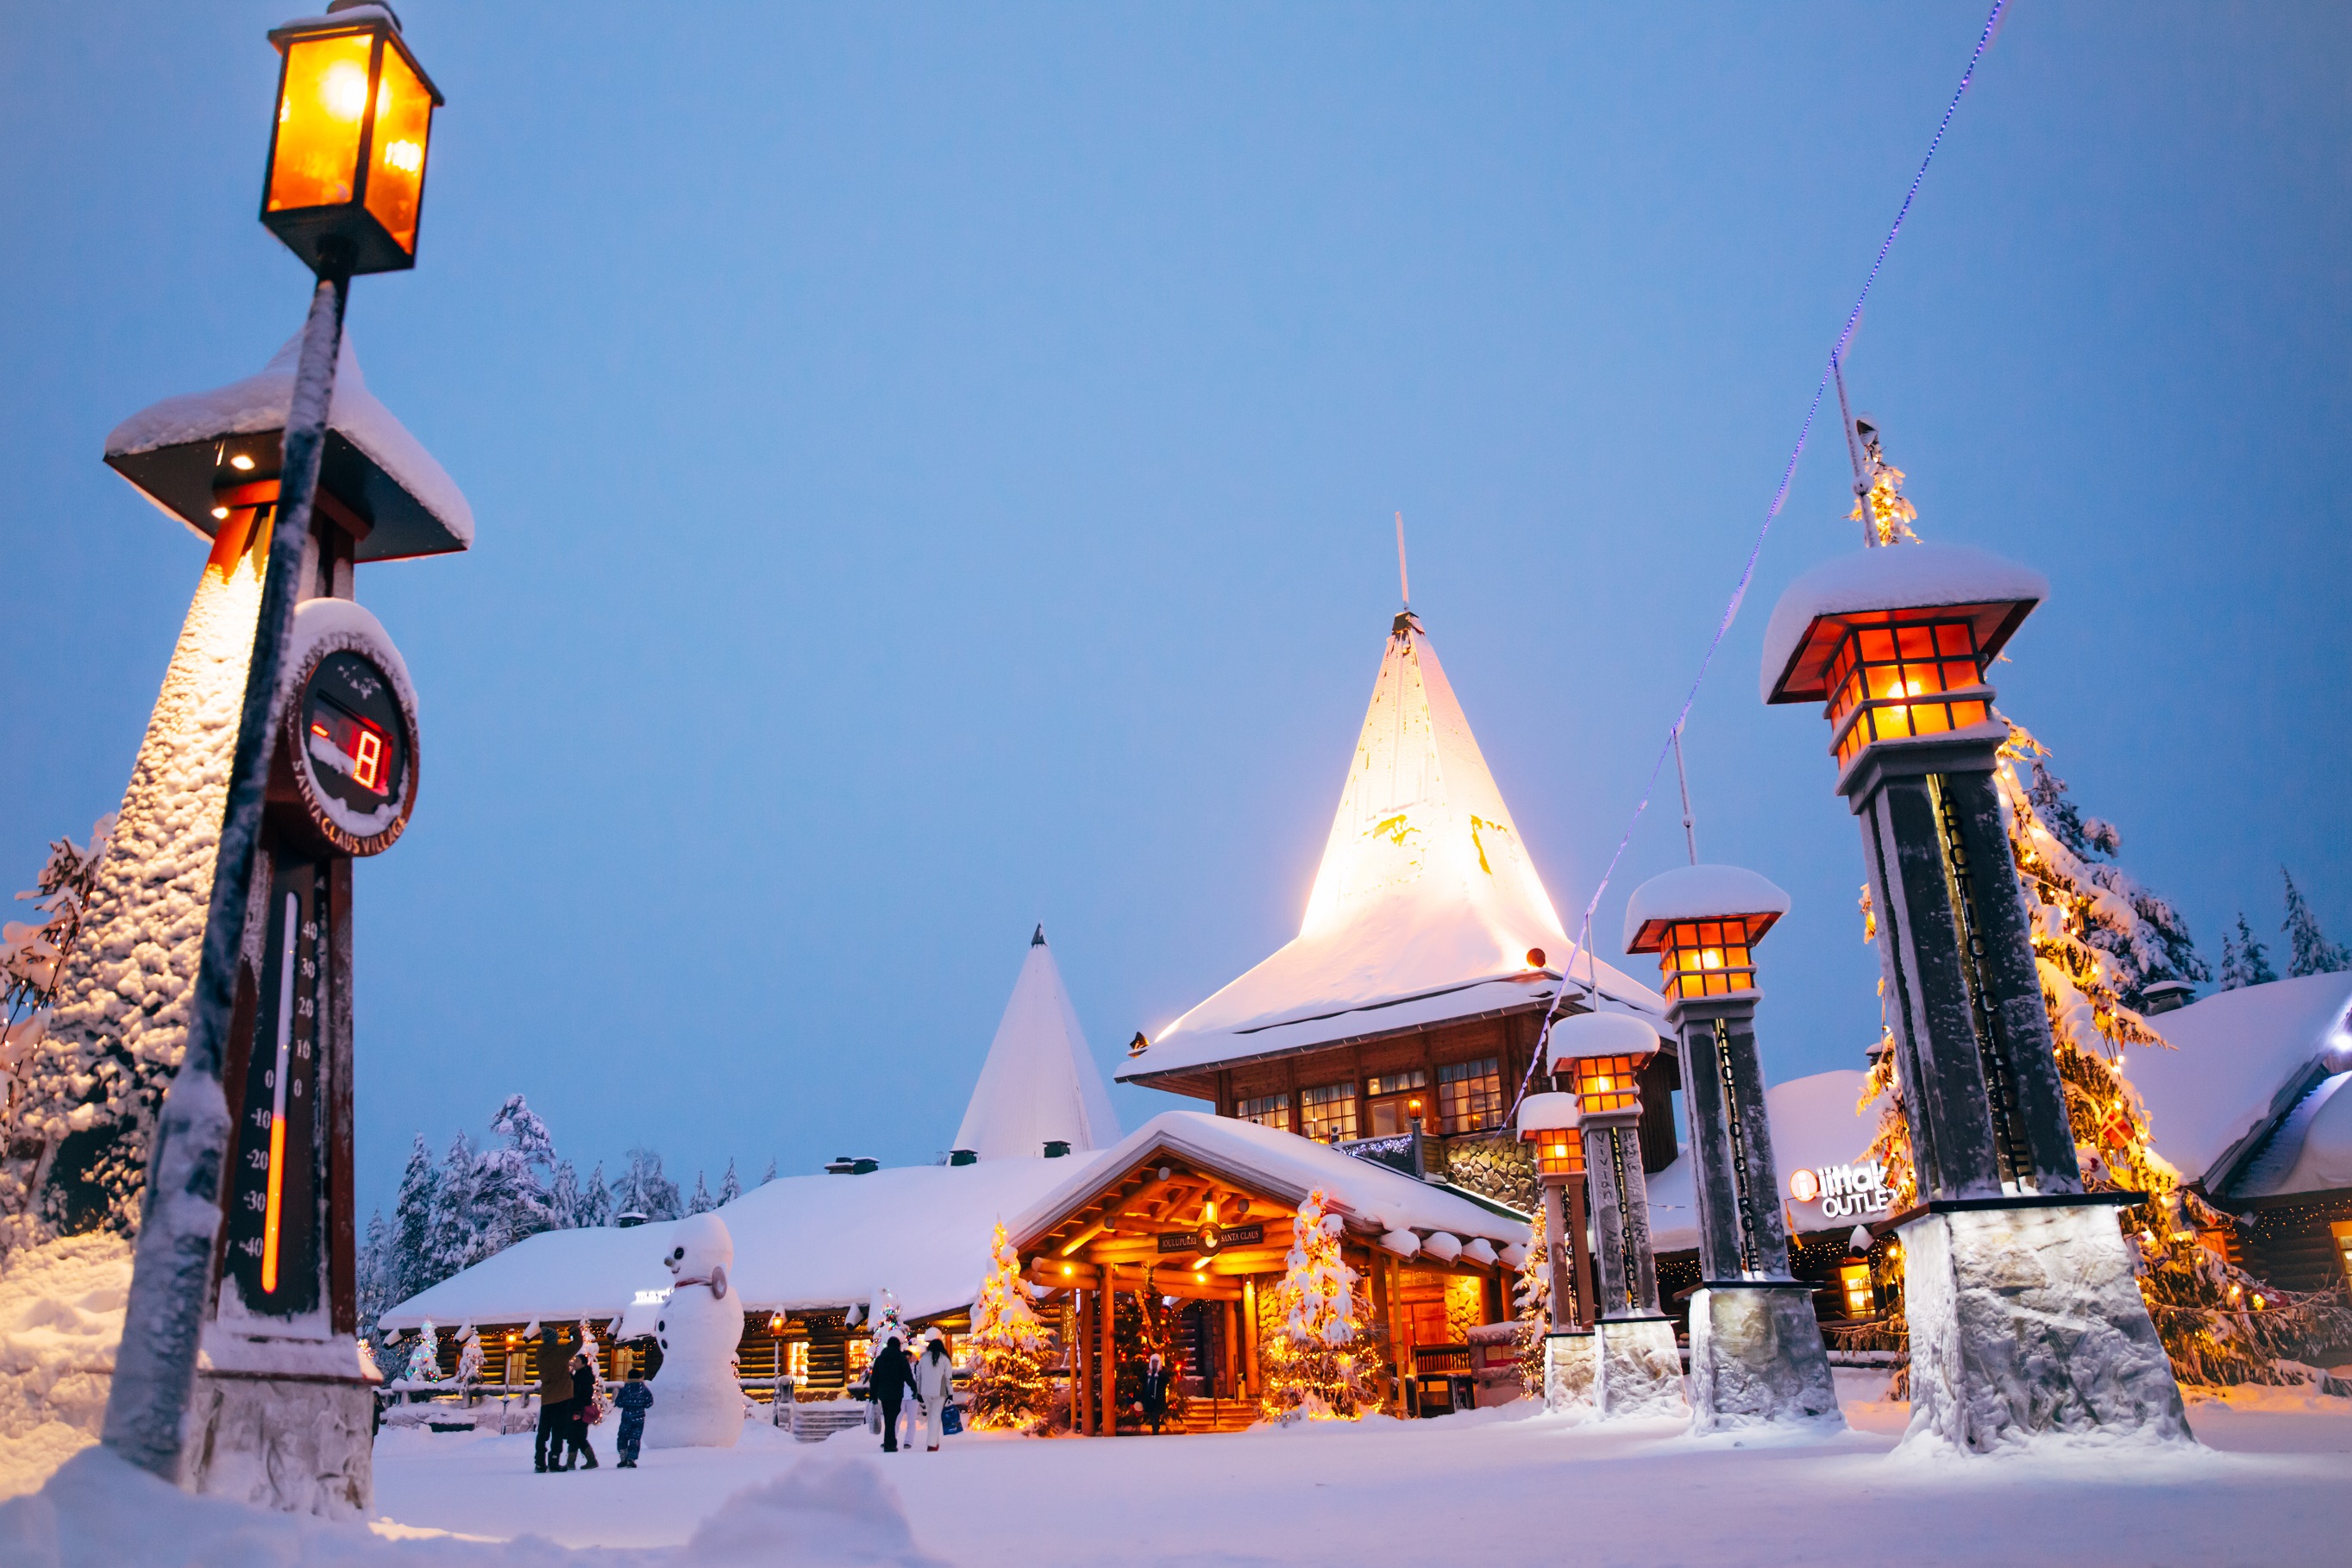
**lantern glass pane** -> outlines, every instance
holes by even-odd
[[[414,255],[432,107],[431,95],[397,49],[387,47],[383,54],[365,205],[404,251]]]
[[[273,211],[341,205],[352,200],[361,136],[369,91],[369,68],[373,35],[363,33],[292,41],[287,47],[267,207]]]

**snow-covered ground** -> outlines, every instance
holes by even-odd
[[[1875,1375],[1839,1373],[1853,1431],[1808,1441],[1684,1437],[1678,1421],[1576,1426],[1521,1405],[1441,1420],[1106,1441],[958,1436],[940,1452],[882,1456],[861,1430],[807,1447],[752,1426],[737,1449],[650,1451],[633,1473],[605,1466],[593,1473],[532,1474],[530,1436],[389,1431],[378,1441],[376,1521],[371,1530],[268,1515],[172,1492],[96,1449],[76,1456],[42,1492],[0,1505],[0,1563],[64,1568],[264,1561],[391,1568],[783,1564],[1355,1564],[1401,1556],[1439,1563],[1522,1560],[1719,1567],[1893,1557],[1907,1564],[2337,1564],[2352,1534],[2352,1401],[2263,1391],[2191,1402],[2203,1450],[2084,1452],[1985,1461],[1889,1455],[1907,1411],[1873,1399]]]
[[[2352,1531],[2352,1400],[2254,1394],[2195,1403],[2191,1417],[2210,1450],[2158,1458],[2142,1451],[1974,1463],[1888,1458],[1907,1407],[1872,1401],[1875,1374],[1839,1374],[1853,1432],[1822,1442],[1685,1438],[1677,1422],[1577,1427],[1517,1406],[1433,1421],[1107,1441],[954,1437],[937,1454],[879,1455],[863,1431],[804,1447],[755,1426],[737,1450],[648,1453],[637,1472],[531,1473],[530,1437],[389,1433],[377,1447],[377,1510],[400,1523],[490,1537],[536,1533],[562,1542],[646,1545],[682,1542],[731,1495],[805,1461],[855,1454],[894,1483],[921,1550],[957,1564],[1358,1563],[1404,1554],[1428,1562],[1571,1560],[1595,1563],[1781,1563],[1893,1554],[1915,1563],[2342,1563]]]

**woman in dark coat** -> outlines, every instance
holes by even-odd
[[[894,1334],[875,1359],[869,1372],[869,1392],[882,1405],[883,1452],[898,1452],[898,1424],[902,1400],[913,1382],[910,1365],[898,1339]]]
[[[572,1469],[575,1459],[585,1460],[581,1468],[593,1470],[600,1466],[589,1441],[587,1414],[599,1393],[595,1372],[585,1354],[574,1356],[571,1365],[574,1394],[567,1410],[563,1434],[569,1449],[561,1468]]]
[[[1169,1374],[1163,1357],[1155,1351],[1150,1357],[1141,1377],[1139,1402],[1143,1414],[1154,1434],[1158,1435],[1166,1417]]]

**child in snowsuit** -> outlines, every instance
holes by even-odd
[[[627,1373],[627,1381],[615,1396],[614,1403],[621,1413],[617,1439],[619,1459],[618,1468],[636,1468],[642,1439],[646,1413],[653,1405],[655,1397],[634,1362]]]

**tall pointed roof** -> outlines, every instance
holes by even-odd
[[[1116,1142],[1121,1134],[1104,1086],[1040,925],[1036,929],[953,1145],[985,1159],[1041,1156],[1048,1141],[1066,1142],[1074,1154]]]
[[[1174,1022],[1118,1074],[1123,1081],[1515,1005],[1549,997],[1573,951],[1427,636],[1410,611],[1396,616],[1298,937]],[[1605,963],[1598,971],[1603,996],[1632,1011],[1662,1016],[1663,999]],[[1589,972],[1579,955],[1574,972],[1580,984]]]

